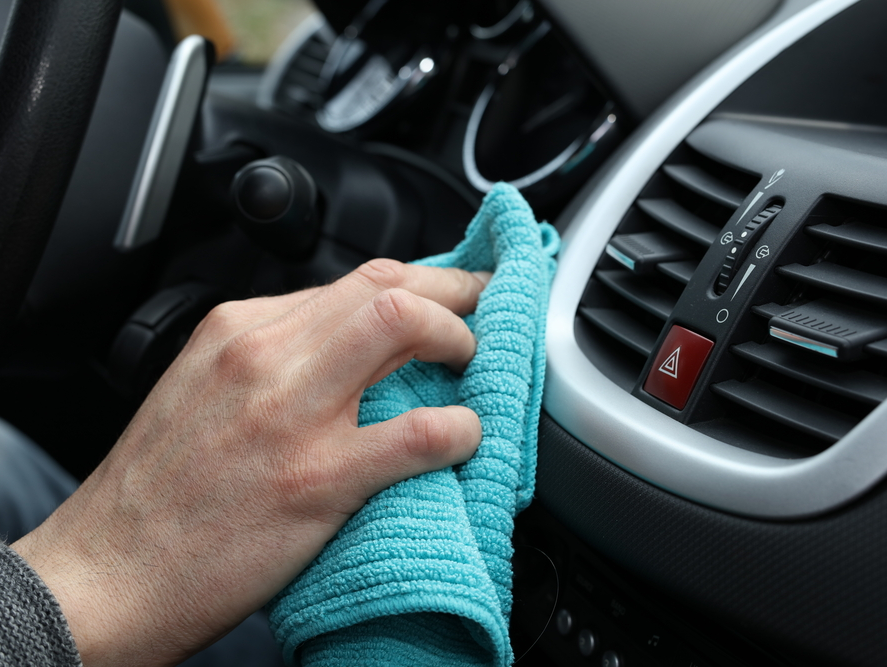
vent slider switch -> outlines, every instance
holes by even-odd
[[[738,268],[746,258],[755,241],[769,224],[783,208],[779,204],[767,208],[759,213],[747,223],[743,231],[734,237],[727,250],[720,273],[717,278],[714,290],[717,295],[721,295],[726,292]],[[722,239],[730,237],[725,235]]]
[[[645,273],[655,270],[657,264],[693,258],[693,253],[684,244],[676,241],[665,234],[657,232],[632,233],[615,235],[606,247],[606,253],[624,266],[637,273]]]
[[[826,356],[848,361],[858,360],[864,356],[865,347],[871,343],[887,339],[887,318],[877,312],[864,310],[828,299],[822,298],[808,303],[779,307],[774,304],[757,308],[756,312],[770,314],[769,327],[770,335],[778,340],[798,346]]]

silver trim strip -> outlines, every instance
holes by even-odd
[[[202,37],[193,34],[179,43],[171,58],[146,139],[126,208],[114,244],[115,249],[123,252],[130,251],[157,238],[164,222],[192,130],[199,111],[209,71],[208,53],[209,43]]]
[[[495,92],[495,85],[489,84],[480,95],[471,113],[463,142],[463,167],[467,180],[480,192],[489,192],[495,184],[480,173],[475,160],[475,152],[477,136],[482,119],[490,100]],[[609,112],[602,123],[592,132],[590,138],[578,137],[565,149],[548,163],[536,170],[518,179],[509,182],[509,184],[520,190],[535,184],[564,167],[573,159],[589,147],[593,147],[615,124],[616,116]]]
[[[495,38],[503,34],[513,26],[529,11],[530,20],[534,12],[530,0],[521,0],[504,18],[492,26],[484,27],[474,24],[469,27],[470,34],[475,38],[481,40],[486,40]]]
[[[625,143],[569,225],[563,239],[559,268],[552,288],[547,345],[548,367],[544,397],[544,409],[566,430],[609,460],[655,485],[679,495],[716,508],[754,517],[781,518],[810,516],[827,511],[860,495],[887,474],[887,449],[882,442],[887,416],[887,403],[881,405],[842,440],[817,456],[796,460],[778,459],[733,447],[686,427],[631,396],[604,376],[580,350],[574,334],[575,313],[587,281],[614,230],[649,178],[678,144],[734,90],[778,54],[841,11],[855,4],[857,0],[788,0],[772,18],[694,78],[664,105]]]

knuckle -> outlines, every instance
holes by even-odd
[[[212,335],[226,337],[235,331],[237,326],[241,319],[243,306],[240,302],[232,301],[222,303],[214,307],[204,318],[198,329]]]
[[[371,284],[383,289],[387,289],[399,287],[405,283],[407,271],[406,265],[396,260],[381,258],[376,258],[365,263],[355,270],[354,274]]]
[[[420,313],[418,298],[406,290],[398,289],[388,289],[375,296],[371,302],[372,312],[379,327],[385,335],[397,339],[403,338],[416,326]]]
[[[319,443],[314,442],[290,452],[286,462],[279,467],[280,472],[276,477],[275,482],[277,489],[291,506],[294,512],[317,519],[330,514],[347,513],[357,508],[345,508],[349,503],[349,470],[335,456],[331,456]]]
[[[448,425],[437,410],[425,409],[420,408],[412,411],[405,422],[405,443],[409,455],[419,459],[426,459],[435,460],[445,459],[449,449],[450,435]]]
[[[266,360],[269,346],[268,335],[263,329],[259,328],[239,332],[231,336],[218,347],[217,363],[223,375],[236,377],[242,381],[255,382],[265,376],[268,370]]]

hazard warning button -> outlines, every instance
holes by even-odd
[[[714,344],[711,340],[690,331],[680,326],[674,325],[667,336],[655,358],[644,386],[645,391],[662,400],[679,410],[684,408]]]

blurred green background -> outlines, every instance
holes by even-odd
[[[229,26],[235,37],[235,52],[240,59],[246,62],[259,64],[268,62],[277,48],[294,28],[309,14],[314,11],[313,5],[306,0],[216,0],[228,20]]]

